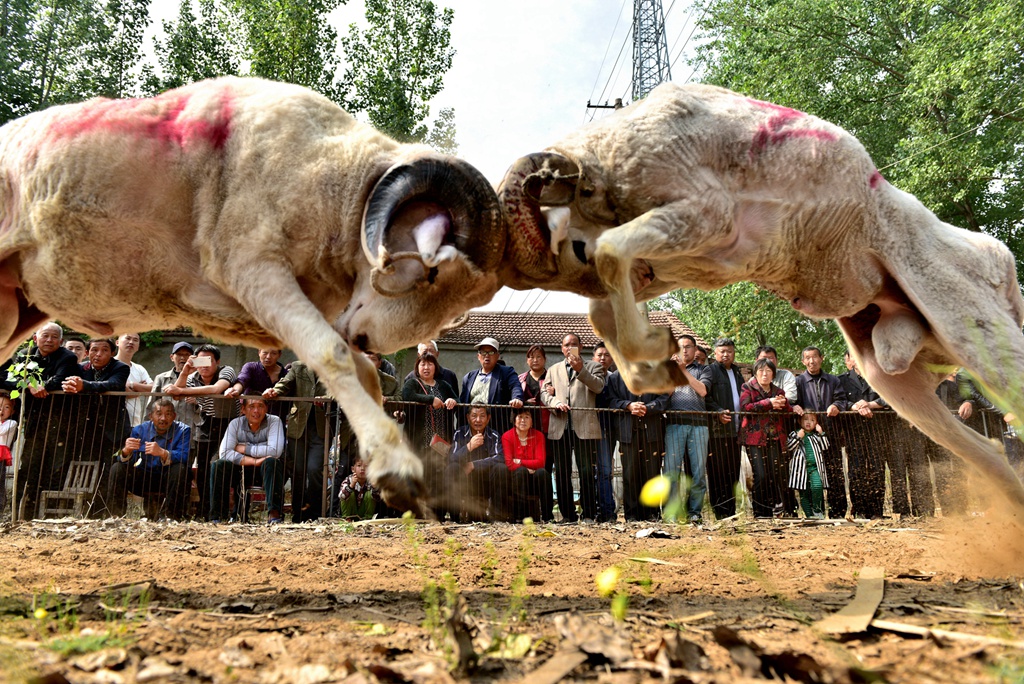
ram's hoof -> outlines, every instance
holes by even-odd
[[[388,473],[378,477],[376,484],[385,503],[389,506],[401,512],[411,511],[416,518],[432,518],[432,512],[426,503],[424,483],[420,480],[392,473]]]

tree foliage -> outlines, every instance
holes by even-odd
[[[244,57],[250,62],[250,75],[306,86],[340,102],[335,76],[339,61],[337,51],[338,33],[328,22],[327,15],[342,4],[345,0],[229,0],[245,29]]]
[[[442,108],[439,112],[433,126],[423,142],[440,152],[454,156],[458,154],[458,145],[456,139],[455,113],[453,108]]]
[[[154,38],[154,50],[163,74],[159,76],[151,69],[147,71],[147,92],[152,94],[208,78],[225,75],[238,75],[239,69],[241,46],[228,38],[238,33],[238,20],[221,4],[214,0],[198,0],[199,15],[194,14],[192,3],[186,1],[180,3],[177,21],[163,21],[164,38]]]
[[[138,94],[143,34],[149,22],[149,0],[0,0],[0,122],[55,104],[77,101],[95,96],[122,97]]]
[[[1024,0],[952,0],[948,2],[861,0],[839,3],[830,0],[705,0],[706,13],[701,23],[705,40],[696,59],[704,66],[704,80],[804,110],[845,127],[863,142],[878,166],[893,184],[916,195],[943,220],[967,229],[984,231],[1005,241],[1017,256],[1019,268],[1024,256],[1022,167],[1024,158],[1024,50]]]
[[[801,369],[800,351],[807,346],[818,346],[824,352],[826,370],[831,363],[836,370],[841,368],[845,342],[838,327],[833,321],[808,319],[792,309],[788,303],[751,283],[742,282],[731,285],[717,291],[679,290],[649,303],[651,308],[672,311],[710,345],[718,337],[730,337],[736,342],[736,361],[743,363],[753,363],[755,350],[760,346],[769,345],[776,348],[780,365],[789,368]]]
[[[450,26],[455,13],[449,8],[441,10],[430,0],[366,0],[366,16],[369,26],[365,31],[353,24],[341,42],[349,63],[341,82],[347,105],[352,111],[365,111],[373,127],[401,141],[420,141],[426,139],[429,131],[424,123],[429,115],[429,101],[442,90],[444,76],[451,66],[455,51],[450,45]]]

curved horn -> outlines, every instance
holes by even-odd
[[[442,244],[452,244],[483,272],[493,271],[501,260],[505,243],[505,231],[497,196],[485,177],[474,167],[462,160],[450,157],[429,156],[395,165],[387,170],[372,189],[364,211],[362,237],[364,251],[371,262],[377,264],[383,254],[390,255],[394,251],[388,247],[388,231],[397,213],[410,202],[421,202],[439,205],[447,212],[450,223]]]
[[[508,230],[508,258],[514,273],[510,275],[508,284],[513,287],[532,287],[549,279],[558,272],[551,244],[551,230],[541,210],[541,206],[565,206],[574,200],[576,184],[579,178],[579,166],[565,156],[550,152],[539,152],[520,158],[508,170],[498,189],[498,195],[506,215]]]

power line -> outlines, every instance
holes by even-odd
[[[1020,111],[1024,110],[1024,105],[1012,111],[1007,112],[995,117],[989,121],[984,122],[973,128],[955,135],[908,156],[893,162],[877,170],[880,172],[921,155],[931,150],[951,142],[956,139],[975,132],[988,125],[1002,118],[1010,116]]]
[[[593,95],[607,59],[608,54],[618,26],[621,20],[622,15],[626,5],[629,0],[623,0],[623,3],[609,39],[604,56],[603,56],[601,65],[592,88],[591,99],[593,99]],[[586,113],[583,117],[586,118]]]

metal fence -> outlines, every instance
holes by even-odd
[[[807,456],[805,450],[790,451],[785,440],[800,425],[794,414],[772,414],[763,445],[749,444],[748,431],[736,430],[745,414],[735,414],[735,422],[723,424],[718,413],[659,412],[641,416],[613,409],[575,409],[562,418],[538,407],[527,410],[534,433],[515,433],[517,410],[506,406],[486,406],[490,438],[471,445],[469,405],[431,411],[423,404],[387,402],[384,409],[400,422],[408,443],[425,465],[426,501],[437,516],[454,520],[635,520],[698,517],[706,520],[739,514],[795,516],[812,514],[793,487],[792,467]],[[150,467],[137,451],[124,456],[131,427],[122,406],[126,397],[158,398],[134,393],[71,396],[56,392],[24,413],[5,487],[14,493],[6,508],[18,519],[71,515],[98,517],[124,513],[126,506],[150,517],[209,519],[214,499],[229,518],[263,520],[271,513],[299,522],[353,512],[339,497],[359,452],[356,438],[336,404],[310,398],[282,397],[267,403],[287,424],[280,476],[260,467],[223,468],[215,466],[223,434],[237,409],[206,418],[192,429],[186,464],[175,477],[164,467]],[[830,445],[823,454],[826,511],[832,517],[965,513],[986,503],[968,490],[968,468],[889,410],[880,410],[868,418],[850,412],[821,420]],[[967,423],[982,434],[1005,441],[1011,462],[1019,468],[1021,445],[996,412],[978,410]],[[639,500],[643,484],[660,472],[679,482],[668,505],[650,506]],[[377,516],[401,514],[367,492]],[[220,470],[232,471],[214,482]]]

